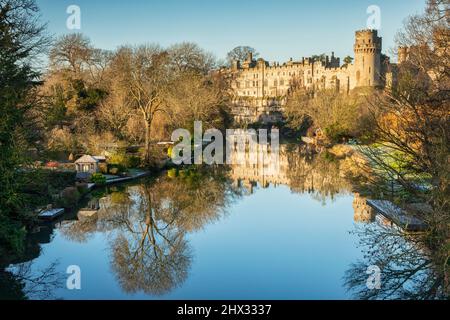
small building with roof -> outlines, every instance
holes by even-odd
[[[105,162],[106,158],[103,156],[97,156],[85,155],[75,161],[75,165],[77,173],[77,177],[80,178],[86,178],[95,173],[99,172],[99,164]]]

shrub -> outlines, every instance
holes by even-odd
[[[108,161],[109,164],[121,166],[125,168],[129,166],[129,156],[128,156],[124,153],[118,153],[111,156]]]
[[[88,186],[87,183],[77,183],[76,185],[78,192],[82,195],[83,195],[89,192]]]
[[[66,187],[75,185],[76,171],[60,170],[36,169],[38,170],[23,171],[18,174],[18,178],[21,182],[22,185],[21,192],[26,199],[27,205],[34,207],[47,204],[53,200],[53,194],[58,193]]]
[[[137,156],[129,156],[128,159],[128,163],[127,167],[130,168],[136,168],[140,166],[141,164],[141,158]]]
[[[115,175],[119,174],[119,168],[115,167],[111,167],[113,168],[110,168],[109,173],[113,175]]]
[[[336,124],[332,124],[324,130],[326,135],[332,142],[336,143],[340,143],[345,138],[349,137],[349,133],[343,128],[340,125]]]
[[[126,167],[120,164],[109,164],[108,167],[108,173],[113,175],[117,175],[121,173],[123,173],[127,171]]]
[[[60,205],[65,208],[72,208],[76,206],[80,198],[80,194],[77,189],[76,187],[67,187],[61,192]]]
[[[173,148],[173,146],[169,146],[169,148],[167,150],[167,156],[170,158],[172,158]]]
[[[135,168],[140,166],[141,162],[141,161],[140,157],[136,156],[131,156],[124,153],[118,153],[111,156],[107,162],[111,165],[121,166],[119,168],[122,172],[126,171],[127,168]]]
[[[176,178],[177,176],[177,169],[174,168],[167,171],[167,173],[169,178]]]
[[[99,185],[103,185],[106,184],[106,178],[103,174],[99,173],[96,173],[92,175],[91,179],[90,179],[92,183],[95,183]]]
[[[101,173],[104,174],[108,174],[108,165],[105,163],[100,163],[98,166]]]
[[[24,226],[19,223],[8,218],[9,217],[2,216],[0,222],[0,254],[6,254],[6,252],[2,252],[2,248],[6,249],[13,252],[22,253],[25,248],[25,244],[26,230]]]

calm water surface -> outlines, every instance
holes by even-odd
[[[338,166],[319,158],[315,159],[299,158],[294,152],[284,150],[278,172],[274,175],[270,167],[239,166],[230,168],[200,169],[168,172],[159,177],[95,192],[82,210],[66,217],[55,224],[44,226],[31,238],[29,257],[9,267],[11,274],[26,280],[47,272],[40,286],[26,285],[23,291],[29,298],[96,299],[341,299],[364,298],[371,294],[364,285],[368,276],[364,271],[375,261],[388,260],[397,266],[385,253],[368,261],[364,243],[376,243],[377,235],[385,230],[372,215],[358,196],[350,192],[351,188],[340,176]],[[78,265],[81,271],[81,290],[68,290],[65,284],[67,266]],[[408,241],[397,241],[402,244],[395,250],[407,250],[411,248]],[[397,279],[386,279],[392,274],[386,274],[384,279],[386,286],[395,285]],[[416,253],[412,259],[418,264],[423,257]],[[418,292],[411,283],[408,292]]]

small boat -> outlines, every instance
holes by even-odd
[[[39,213],[38,217],[43,220],[53,220],[64,214],[65,210],[66,209],[60,208],[56,208],[58,209],[48,209],[44,210]]]

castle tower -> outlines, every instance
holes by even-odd
[[[354,55],[355,53],[354,66],[355,78],[357,87],[366,86],[377,86],[381,85],[381,60],[382,38],[378,36],[377,30],[362,30],[356,32],[355,36]]]

